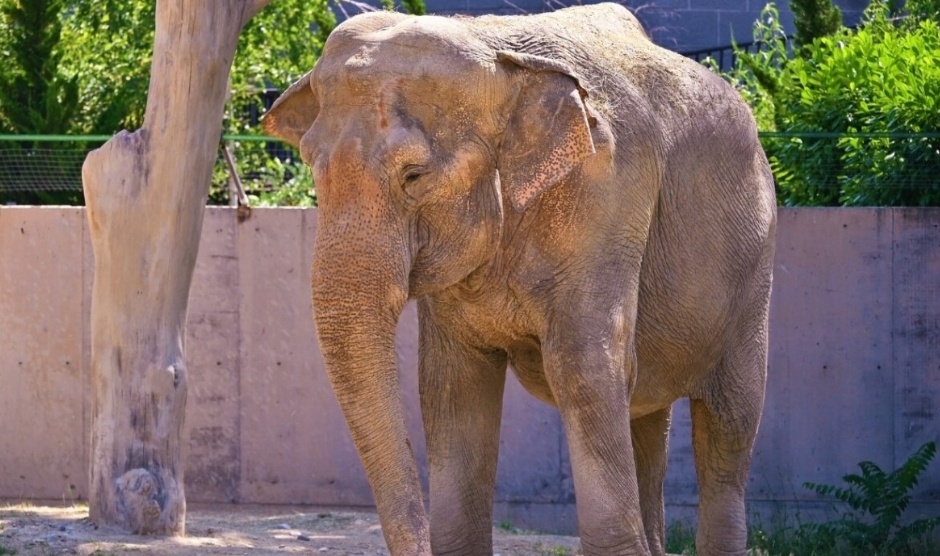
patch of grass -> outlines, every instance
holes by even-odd
[[[7,548],[0,544],[0,556],[8,555],[12,555],[16,553],[16,551],[12,549]],[[4,530],[6,526],[3,522],[0,522],[0,533]]]
[[[566,547],[557,545],[555,546],[546,546],[539,544],[534,547],[538,552],[539,556],[574,556],[577,552]]]
[[[695,532],[694,528],[687,524],[682,522],[673,522],[668,525],[666,532],[666,542],[665,551],[670,554],[692,555],[696,554],[695,549]]]
[[[789,556],[793,555],[806,556],[850,556],[827,548],[828,540],[811,530],[810,524],[799,524],[795,526],[790,526],[785,523],[781,523],[768,528],[761,525],[748,526],[748,546],[754,555],[767,556]]]
[[[510,534],[543,534],[538,531],[534,531],[521,528],[514,526],[511,521],[505,520],[496,524],[496,527],[500,530]]]
[[[747,543],[749,556],[940,556],[940,544],[929,537],[924,536],[903,546],[882,549],[875,551],[865,548],[846,546],[845,540],[833,534],[827,527],[831,522],[820,524],[801,522],[798,515],[795,519],[785,515],[781,520],[775,522],[768,527],[760,523],[748,526],[748,539]],[[688,556],[696,556],[694,528],[683,523],[674,522],[667,527],[666,553]]]

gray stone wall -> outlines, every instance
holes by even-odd
[[[739,43],[751,41],[753,25],[768,0],[623,0],[621,3],[633,9],[651,32],[655,40],[664,47],[682,52],[731,44],[732,38]],[[600,3],[595,0],[425,0],[429,13],[444,14],[467,14],[476,15],[488,13],[508,14],[537,13],[556,9],[564,5]],[[835,0],[842,10],[846,24],[853,26],[858,20],[870,0]],[[788,31],[793,33],[792,18],[787,0],[776,2]]]

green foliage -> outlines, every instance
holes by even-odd
[[[916,23],[924,20],[940,21],[940,0],[907,0],[904,4],[904,11],[906,11],[912,21]],[[892,15],[896,12],[901,10],[894,9]]]
[[[78,85],[75,78],[67,76],[63,70],[63,48],[60,15],[66,7],[62,0],[35,0],[28,2],[17,0],[0,0],[0,50],[4,56],[4,63],[0,68],[0,133],[31,134],[60,134],[70,131],[78,114],[79,102]],[[2,192],[0,194],[0,203],[41,201],[50,204],[65,204],[82,200],[81,192]],[[22,167],[8,168],[8,175],[15,179],[30,171],[25,167],[39,159],[37,149],[55,150],[69,147],[61,144],[47,145],[20,142],[3,144],[3,149],[18,152],[24,163]],[[80,171],[80,165],[70,164],[67,158],[61,160],[53,157],[56,162],[42,168],[43,172],[51,177],[67,172]]]
[[[276,0],[247,23],[241,34],[231,73],[231,97],[227,104],[223,132],[234,134],[261,135],[260,116],[263,112],[262,96],[265,91],[283,91],[293,82],[312,69],[330,33],[336,27],[336,20],[326,0]],[[316,199],[310,174],[294,151],[271,153],[269,144],[264,142],[241,142],[234,145],[237,169],[252,205],[273,206],[314,206]],[[227,204],[229,169],[221,162],[216,166],[210,192],[210,203]]]
[[[776,516],[768,528],[761,524],[751,525],[748,529],[748,546],[755,555],[766,556],[874,556],[866,552],[857,553],[842,546],[837,547],[832,532],[812,523],[803,523],[798,513],[794,516],[790,515]],[[918,556],[940,556],[937,552],[926,552]]]
[[[779,94],[775,96],[777,128],[792,131],[831,131],[851,134],[864,133],[887,134],[940,130],[940,66],[935,61],[940,58],[940,29],[935,22],[923,21],[909,31],[898,27],[886,20],[886,11],[871,10],[866,24],[856,32],[845,30],[834,36],[820,39],[805,48],[808,56],[792,60],[782,76]],[[790,170],[787,181],[778,180],[785,204],[840,204],[850,206],[932,206],[940,204],[940,138],[869,138],[847,135],[837,140],[827,139],[794,140],[782,143],[776,154],[775,167]]]
[[[62,25],[63,64],[69,75],[79,83],[79,94],[81,110],[69,132],[80,134],[111,134],[123,129],[135,129],[142,125],[148,87],[155,25],[155,3],[142,1],[106,0],[74,0],[69,2],[69,9],[63,14]]]
[[[940,43],[940,29],[934,20],[913,15],[901,21],[891,19],[891,8],[884,1],[876,0],[868,8],[863,23],[858,30],[842,29],[801,46],[801,57],[788,57],[777,10],[770,4],[755,26],[754,38],[762,44],[758,52],[750,54],[739,52],[737,65],[726,76],[753,108],[760,130],[790,132],[797,136],[765,139],[764,143],[776,180],[778,201],[785,205],[821,206],[931,206],[940,205],[940,138],[911,135],[940,131]],[[908,9],[927,11],[940,0],[914,0]],[[819,132],[838,134],[834,137],[818,137]]]
[[[899,468],[887,473],[871,461],[859,463],[861,474],[850,474],[842,477],[847,486],[824,485],[806,482],[804,486],[822,496],[832,497],[849,506],[850,510],[837,520],[811,527],[836,548],[867,554],[917,554],[917,545],[940,524],[940,517],[926,518],[907,523],[903,522],[902,518],[910,502],[910,492],[918,482],[918,477],[927,467],[936,454],[936,443],[930,441],[922,446]]]
[[[426,8],[424,0],[402,0],[402,5],[407,13],[415,15],[426,15]]]
[[[773,97],[777,90],[781,75],[789,59],[786,40],[786,33],[780,19],[779,13],[774,3],[769,3],[763,9],[759,18],[754,24],[753,41],[761,47],[754,53],[747,53],[735,47],[735,64],[731,71],[725,76],[739,92],[752,109],[760,131],[772,131],[776,129]],[[712,70],[717,72],[718,68],[713,66]]]
[[[842,26],[842,15],[840,9],[832,3],[832,0],[790,0],[790,7],[794,17],[795,37],[796,43],[801,46],[811,44],[815,39],[831,35],[838,31]]]
[[[317,200],[311,171],[300,159],[295,151],[289,150],[274,156],[264,149],[265,143],[252,142],[250,143],[236,143],[236,149],[240,154],[236,164],[241,168],[239,173],[251,206],[282,206],[305,207],[316,206]],[[210,192],[210,203],[227,204],[229,172],[225,164],[217,164],[213,176],[213,186]],[[280,143],[270,143],[274,145],[280,147]]]
[[[401,5],[405,12],[414,15],[426,15],[426,8],[424,0],[402,0]],[[385,9],[391,11],[396,11],[395,0],[379,0],[381,6]]]
[[[695,532],[694,528],[681,522],[672,522],[667,526],[665,544],[665,550],[668,554],[687,555],[696,554],[695,547]]]
[[[335,18],[327,5],[327,0],[277,0],[261,11],[247,23],[241,33],[231,73],[233,104],[244,106],[255,99],[257,94],[269,86],[282,90],[311,69],[322,50],[326,38],[336,25]],[[240,132],[245,131],[251,123],[242,120]]]
[[[78,108],[78,87],[74,78],[70,79],[63,74],[60,68],[62,53],[60,48],[61,24],[58,18],[64,7],[64,0],[1,0],[0,5],[0,49],[4,54],[4,62],[0,69],[0,131],[7,133],[40,133],[55,134],[67,131]]]
[[[767,529],[760,525],[748,527],[748,540],[749,554],[766,556],[940,556],[940,547],[931,543],[935,530],[940,524],[940,516],[912,520],[904,518],[911,499],[911,492],[918,482],[918,478],[928,467],[936,454],[936,442],[929,442],[921,446],[899,469],[887,473],[869,461],[858,464],[862,474],[851,474],[843,476],[846,486],[840,486],[805,483],[804,486],[822,496],[833,498],[849,507],[838,519],[822,523],[802,523],[798,516],[786,516]],[[673,523],[668,528],[666,538],[666,552],[687,555],[696,555],[694,544],[695,534],[693,529],[678,523]]]

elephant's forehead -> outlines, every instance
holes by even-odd
[[[332,38],[317,67],[317,79],[331,86],[353,83],[374,87],[386,81],[391,77],[433,80],[439,82],[458,79],[462,76],[492,69],[495,57],[484,45],[469,34],[463,25],[446,18],[435,17],[407,18],[385,28],[356,33],[356,28]]]

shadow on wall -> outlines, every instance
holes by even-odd
[[[770,517],[779,507],[800,509],[805,515],[822,506],[802,482],[836,484],[861,461],[871,460],[884,469],[895,469],[926,441],[940,440],[940,341],[940,241],[940,209],[781,209],[772,304],[767,399],[749,482],[749,508]],[[189,501],[352,506],[372,505],[371,493],[325,375],[311,316],[309,274],[317,220],[316,209],[253,209],[251,219],[238,224],[234,208],[208,208],[192,287],[187,334],[187,357],[190,379],[187,420],[188,458],[186,486]],[[89,316],[92,258],[84,209],[55,207],[0,207],[0,424],[0,498],[63,499],[87,496],[85,465],[90,421]],[[557,412],[528,395],[513,381],[506,390],[495,518],[521,526],[552,530],[573,530],[573,492],[566,448]],[[688,411],[681,401],[674,412],[666,495],[671,519],[694,515],[697,496]],[[399,325],[398,358],[412,444],[419,459],[425,456],[416,385],[417,338],[415,312],[409,308]],[[914,509],[940,516],[940,473],[928,471],[914,493]]]

